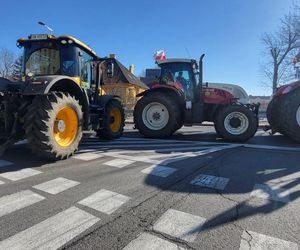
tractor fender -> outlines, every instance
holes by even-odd
[[[33,79],[26,83],[24,89],[23,87],[22,95],[27,95],[31,96],[38,95],[45,95],[52,91],[66,92],[78,99],[80,104],[82,107],[84,122],[84,129],[88,128],[89,120],[89,102],[88,97],[86,91],[77,84],[71,77],[65,76],[43,76],[39,77],[34,77]]]
[[[281,96],[289,93],[297,88],[300,88],[300,81],[296,81],[296,82],[291,83],[280,87],[278,88],[275,94],[275,96]]]
[[[135,96],[138,97],[143,97],[141,96],[149,95],[155,92],[160,92],[168,94],[173,96],[177,100],[179,104],[185,106],[185,98],[183,92],[179,89],[176,88],[172,86],[164,85],[160,85],[158,84],[151,87],[151,88],[144,91]]]
[[[102,108],[105,110],[107,103],[112,100],[115,99],[119,100],[121,103],[121,98],[119,96],[115,95],[103,95],[98,97],[98,100],[97,104]]]

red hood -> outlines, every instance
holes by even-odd
[[[286,94],[290,92],[298,87],[300,87],[300,80],[280,87],[276,90],[275,96],[280,96]]]

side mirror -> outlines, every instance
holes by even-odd
[[[107,76],[110,78],[112,78],[114,74],[114,63],[112,62],[108,62],[107,67]]]

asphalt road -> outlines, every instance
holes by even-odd
[[[0,161],[0,249],[142,249],[300,249],[300,218],[299,214],[300,200],[300,145],[280,135],[271,136],[260,130],[255,137],[245,144],[230,144],[216,138],[213,127],[184,127],[168,140],[155,140],[143,138],[128,124],[123,138],[110,142],[100,141],[90,133],[85,137],[77,154],[68,160],[56,162],[47,162],[32,155],[25,142],[14,146],[7,151]]]

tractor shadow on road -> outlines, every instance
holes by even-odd
[[[210,154],[210,160],[208,155],[201,156],[196,159],[190,159],[190,163],[187,161],[181,163],[168,164],[168,167],[172,167],[178,169],[175,173],[169,176],[164,184],[158,184],[153,176],[149,175],[145,178],[144,182],[146,185],[153,186],[163,191],[181,193],[185,193],[188,195],[199,195],[199,199],[212,195],[221,202],[226,202],[227,205],[225,209],[218,208],[220,211],[207,219],[201,230],[209,230],[230,223],[238,225],[240,220],[256,216],[270,214],[278,210],[285,209],[289,204],[297,202],[300,206],[299,195],[300,197],[300,156],[299,152],[284,152],[272,150],[268,150],[239,148],[224,151],[220,154],[216,153]],[[224,190],[218,190],[202,186],[191,184],[191,181],[200,174],[210,175],[230,179]],[[205,204],[201,207],[191,209],[199,214],[205,213]],[[199,227],[190,232],[192,234],[199,231]],[[293,211],[297,217],[297,211]]]

